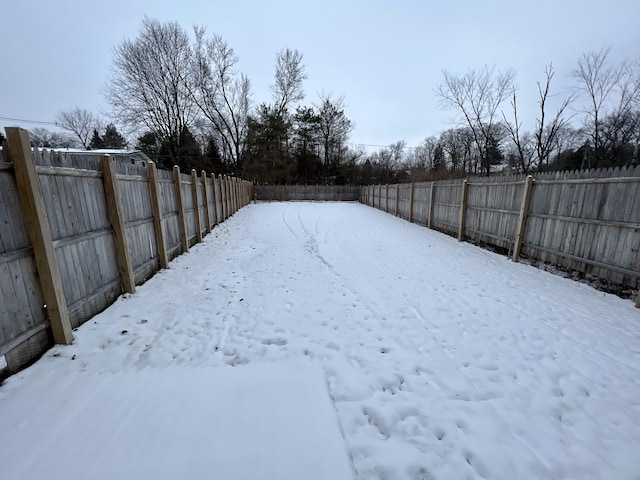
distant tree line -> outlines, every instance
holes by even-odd
[[[112,74],[104,94],[111,107],[113,121],[106,124],[87,110],[77,108],[60,112],[56,121],[69,135],[34,128],[31,132],[34,144],[41,146],[79,146],[92,149],[128,147],[141,150],[162,167],[177,165],[184,171],[195,169],[236,175],[262,183],[296,183],[361,184],[432,180],[507,172],[528,173],[547,170],[609,167],[638,163],[638,146],[640,142],[640,60],[612,61],[609,49],[582,54],[572,74],[576,86],[561,97],[551,88],[555,73],[553,65],[547,65],[535,91],[538,107],[536,119],[522,119],[514,70],[497,71],[488,66],[458,74],[443,70],[442,82],[434,89],[442,108],[456,112],[458,124],[409,148],[403,140],[372,152],[348,142],[354,124],[347,117],[344,97],[321,93],[316,101],[306,105],[303,85],[307,75],[301,51],[285,48],[276,52],[270,102],[252,103],[250,79],[237,68],[239,60],[232,47],[218,34],[208,34],[204,27],[195,26],[191,34],[177,23],[144,18],[137,37],[114,47]],[[136,134],[129,143],[114,125]]]

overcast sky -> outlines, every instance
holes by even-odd
[[[511,67],[516,71],[522,115],[527,128],[535,122],[536,81],[543,80],[545,65],[553,61],[557,76],[551,90],[562,96],[575,84],[570,75],[582,53],[610,46],[612,58],[640,58],[640,0],[538,0],[534,1],[482,0],[454,0],[433,2],[425,0],[298,0],[294,1],[232,0],[116,0],[93,2],[85,0],[33,0],[4,2],[0,14],[0,127],[18,125],[26,128],[51,126],[13,121],[4,118],[44,121],[53,121],[57,111],[78,106],[103,114],[108,121],[109,110],[102,91],[111,69],[113,47],[137,35],[144,15],[163,21],[175,20],[189,31],[195,22],[224,37],[240,58],[239,68],[251,78],[254,103],[270,102],[268,86],[272,83],[275,53],[284,46],[302,51],[309,78],[305,83],[306,105],[316,102],[321,91],[344,95],[347,116],[356,124],[350,139],[351,144],[384,145],[403,139],[412,147],[428,136],[451,127],[456,113],[440,109],[434,90],[441,81],[443,68],[458,74],[488,64],[500,69]]]

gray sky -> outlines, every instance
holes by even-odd
[[[268,86],[272,83],[275,53],[284,46],[302,51],[309,78],[305,83],[306,105],[317,101],[319,92],[331,92],[345,98],[347,116],[355,123],[350,142],[356,144],[385,145],[404,139],[410,147],[417,145],[422,139],[452,126],[455,112],[440,110],[434,89],[442,80],[442,68],[458,74],[488,64],[500,69],[511,67],[516,71],[520,108],[526,129],[534,125],[537,96],[536,81],[543,80],[545,65],[552,61],[557,72],[551,90],[563,97],[575,83],[570,75],[581,53],[610,46],[612,58],[640,58],[640,0],[538,0],[534,1],[484,0],[455,0],[432,2],[425,0],[325,0],[267,1],[157,0],[115,0],[95,2],[84,0],[36,0],[5,2],[1,10],[0,41],[0,117],[53,122],[56,112],[76,106],[109,115],[102,91],[111,69],[112,49],[126,38],[136,38],[144,14],[162,21],[175,20],[188,30],[195,22],[224,37],[240,57],[239,68],[251,78],[254,103],[270,102]],[[50,127],[0,119],[0,126]]]

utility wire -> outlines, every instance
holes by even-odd
[[[0,120],[9,121],[14,121],[23,123],[36,124],[48,125],[59,126],[57,122],[45,121],[32,120],[9,117],[0,116]]]

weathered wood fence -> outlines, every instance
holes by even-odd
[[[252,200],[252,184],[239,179],[193,172],[189,175],[180,173],[176,166],[173,171],[158,170],[153,163],[144,167],[116,161],[111,157],[72,155],[31,149],[27,131],[16,128],[7,128],[7,141],[0,155],[0,357],[4,355],[10,371],[14,371],[38,356],[52,343],[70,343],[73,329],[113,303],[120,294],[135,291],[135,285],[142,283],[161,268],[167,268],[169,261],[203,239],[204,235]]]
[[[255,199],[263,201],[358,201],[360,190],[358,186],[318,185],[254,185]]]
[[[361,202],[416,223],[457,236],[459,240],[467,239],[507,250],[514,261],[518,261],[521,254],[586,274],[611,283],[637,289],[640,285],[640,166],[634,168],[550,173],[531,176],[515,175],[420,183],[366,186],[361,188]],[[640,295],[635,304],[640,307]]]

